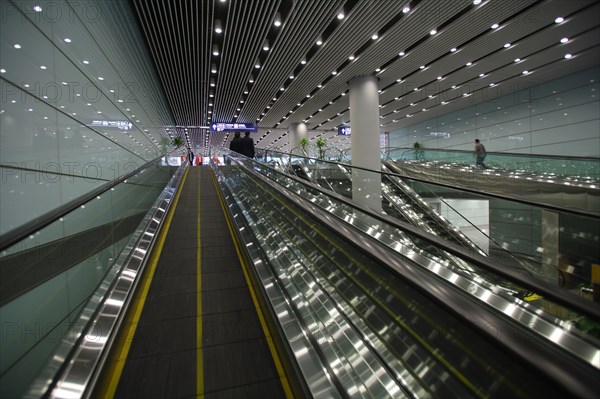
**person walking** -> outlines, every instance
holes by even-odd
[[[250,132],[245,132],[245,137],[241,139],[242,147],[242,154],[250,158],[254,158],[255,154],[255,151],[253,139],[250,136]]]
[[[475,139],[475,147],[476,163],[476,167],[480,167],[483,169],[487,169],[487,167],[484,163],[485,157],[486,159],[487,154],[486,150],[483,144],[481,144],[479,139]]]

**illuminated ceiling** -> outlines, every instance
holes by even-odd
[[[260,130],[254,137],[258,147],[289,150],[287,131],[290,123],[304,121],[308,126],[310,140],[321,137],[340,149],[350,147],[349,137],[337,136],[337,126],[350,124],[348,81],[355,76],[374,74],[379,79],[381,132],[389,132],[464,107],[514,92],[527,97],[530,87],[599,63],[599,27],[600,3],[590,0],[482,0],[348,0],[281,0],[233,0],[187,1],[131,0],[175,120],[175,134],[184,136],[193,147],[219,147],[228,143],[229,133],[207,133],[209,122],[236,122],[257,124]]]

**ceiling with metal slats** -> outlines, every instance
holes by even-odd
[[[209,133],[208,126],[215,122],[256,124],[260,130],[255,136],[256,147],[289,150],[287,130],[291,122],[307,123],[310,140],[321,137],[341,149],[350,147],[350,138],[337,136],[337,126],[350,124],[348,81],[358,75],[376,75],[379,79],[381,132],[390,132],[482,101],[600,64],[600,3],[592,0],[270,0],[131,0],[176,124],[169,128],[169,134],[183,136],[189,145],[207,154],[229,144],[230,136],[227,132]]]

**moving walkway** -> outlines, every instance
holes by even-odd
[[[507,153],[489,153],[485,162],[489,169],[479,169],[474,166],[474,153],[465,151],[426,149],[414,150],[398,148],[388,150],[382,159],[392,171],[410,177],[467,189],[473,189],[489,193],[514,197],[558,207],[600,215],[600,159],[594,158],[557,157],[545,155],[538,155]]]
[[[232,377],[248,368],[262,382],[270,381],[270,397],[395,397],[568,396],[592,397],[599,389],[600,345],[598,339],[552,313],[499,291],[479,274],[479,270],[546,296],[554,305],[596,324],[600,319],[597,307],[512,270],[501,269],[487,259],[408,224],[361,207],[348,200],[249,159],[232,155],[232,165],[192,168],[187,173],[179,169],[143,219],[118,258],[125,262],[114,268],[113,281],[104,279],[78,314],[83,317],[75,342],[51,351],[50,362],[40,362],[41,374],[25,389],[26,396],[71,397],[94,396],[112,365],[123,364],[123,375],[138,375],[145,352],[175,356],[202,352],[203,373],[186,361],[150,363],[151,368],[162,370],[157,377],[128,378],[116,384],[116,394],[184,396],[198,394],[198,377],[204,378],[204,387],[218,380],[209,372],[206,340],[198,341],[198,292],[202,291],[202,314],[210,312],[205,275],[197,272],[197,265],[217,258],[216,270],[244,273],[246,298],[254,296],[263,337],[256,337],[257,322],[244,315],[236,319],[254,331],[252,340],[241,340],[256,347],[258,341],[266,342],[265,356],[244,364],[227,363]],[[141,315],[153,307],[157,314],[185,313],[190,317],[152,318],[135,323],[126,316],[136,311],[146,284],[148,298]],[[471,265],[467,270],[449,269],[443,259],[427,251],[434,245]],[[139,327],[131,340],[130,358],[123,360],[113,352],[121,339],[127,342],[131,325]],[[243,383],[233,386],[203,390],[207,397],[227,389],[244,389]],[[171,343],[149,338],[163,328]],[[0,381],[3,391],[12,384],[4,371]],[[219,353],[245,351],[242,344],[235,349],[222,347]],[[176,290],[181,301],[164,300]],[[214,279],[214,296],[224,292]],[[225,297],[212,303],[218,308],[228,301]],[[198,290],[193,288],[199,274],[203,282]],[[227,224],[230,234],[214,230]],[[150,327],[151,335],[144,338],[143,327]],[[241,267],[228,267],[237,257]],[[214,220],[203,231],[205,218]],[[127,381],[144,387],[126,387]],[[202,208],[203,201],[213,201],[207,208]],[[215,326],[228,326],[222,318]],[[164,342],[159,350],[151,344]],[[227,276],[220,283],[237,279]],[[154,279],[149,279],[155,261]],[[229,234],[231,244],[223,244]],[[189,237],[195,229],[199,236]],[[88,357],[95,352],[100,359]]]

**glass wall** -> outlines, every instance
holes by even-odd
[[[414,142],[418,142],[426,149],[452,149],[473,151],[473,140],[479,138],[489,152],[505,152],[527,154],[539,154],[565,156],[600,157],[600,68],[596,67],[563,78],[535,86],[429,120],[391,132],[389,136],[390,147],[412,148]]]
[[[86,322],[81,311],[107,276],[146,214],[177,168],[168,165],[168,158],[153,162],[167,153],[169,140],[165,127],[175,125],[141,34],[137,30],[134,15],[127,1],[1,1],[0,5],[0,242],[26,224],[100,187],[143,167],[138,173],[16,244],[2,250],[0,257],[0,398],[22,397],[32,380],[44,368],[60,344],[75,342],[74,328]]]
[[[126,2],[55,2],[51,1],[23,2],[3,1],[0,42],[0,171],[1,175],[0,198],[0,236],[106,183],[141,167],[166,151],[162,138],[167,137],[163,126],[174,125],[141,37],[131,28],[134,17]]]

